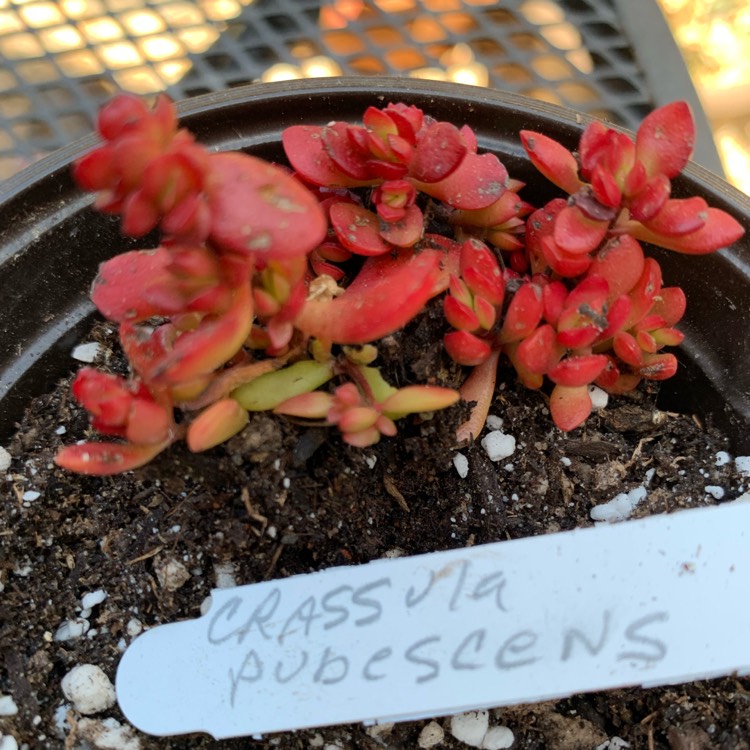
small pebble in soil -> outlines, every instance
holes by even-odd
[[[116,699],[115,689],[108,677],[100,667],[90,664],[82,664],[75,667],[63,677],[61,685],[65,697],[73,703],[75,709],[80,713],[88,715],[98,713],[112,707]]]
[[[497,462],[510,456],[515,452],[516,446],[516,442],[515,437],[506,434],[499,430],[493,430],[482,439],[481,444],[488,456],[493,462]]]
[[[444,739],[445,734],[442,726],[435,721],[430,721],[421,731],[418,740],[418,744],[419,748],[426,749],[431,748],[442,743]]]
[[[164,589],[172,592],[176,591],[184,585],[191,577],[189,572],[183,563],[173,558],[162,559],[160,558],[155,561],[154,566],[156,576],[160,586]]]
[[[468,458],[464,454],[460,453],[456,453],[452,460],[455,468],[460,478],[467,478],[469,471],[469,465]]]
[[[11,464],[12,458],[10,453],[4,448],[0,446],[0,472],[4,472],[8,470]]]
[[[4,717],[16,715],[18,711],[16,703],[11,695],[4,695],[0,694],[0,717]]]

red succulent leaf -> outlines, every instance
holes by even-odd
[[[544,285],[543,289],[544,319],[551,324],[555,325],[563,311],[568,294],[567,289],[563,283],[557,279]]]
[[[630,297],[626,295],[621,295],[609,304],[609,308],[607,314],[607,326],[599,335],[596,339],[596,342],[602,342],[611,338],[617,333],[624,328],[629,319],[630,314],[632,307],[632,303]]]
[[[554,231],[554,224],[556,216],[567,206],[567,201],[561,198],[550,200],[544,207],[531,213],[526,222],[526,246],[533,273],[543,273],[550,264],[545,257],[542,241],[544,237],[551,237]],[[555,249],[554,255],[559,255],[559,251]]]
[[[244,254],[257,253],[265,257],[284,258],[307,254],[323,240],[327,231],[327,220],[315,197],[294,177],[280,168],[246,154],[238,153],[220,153],[212,155],[211,179],[208,186],[210,207],[212,219],[211,240],[228,251]]]
[[[720,209],[710,207],[706,210],[705,223],[702,228],[692,233],[679,237],[673,237],[654,231],[644,225],[643,229],[636,227],[631,230],[633,235],[645,241],[653,243],[670,250],[692,255],[707,254],[729,246],[745,234],[744,228],[732,217]]]
[[[104,476],[116,474],[135,469],[146,464],[167,447],[168,443],[156,445],[141,445],[101,442],[88,442],[80,444],[67,446],[61,449],[55,457],[55,463],[62,468],[81,474]]]
[[[581,425],[590,415],[592,408],[592,404],[587,385],[571,387],[557,384],[550,395],[550,410],[553,420],[557,427],[564,431],[570,431]]]
[[[304,180],[318,186],[334,187],[350,187],[370,183],[371,177],[364,181],[355,179],[344,173],[331,158],[324,147],[323,138],[323,126],[294,125],[285,128],[282,134],[282,142],[287,158],[294,169]]]
[[[207,450],[226,441],[242,430],[247,424],[249,420],[248,412],[239,405],[237,401],[231,398],[223,398],[204,409],[189,425],[186,436],[188,447],[192,452],[199,452]]]
[[[476,295],[480,295],[493,305],[498,306],[502,304],[504,294],[505,284],[501,268],[497,259],[490,249],[482,242],[473,238],[464,242],[461,248],[460,263],[460,273],[468,288]]]
[[[606,206],[616,208],[620,206],[622,201],[622,191],[613,175],[599,164],[597,164],[593,172],[591,180],[591,184],[594,195],[599,202]]]
[[[592,257],[588,254],[569,254],[562,251],[555,242],[554,237],[550,236],[541,237],[540,243],[542,254],[546,264],[556,273],[561,276],[567,278],[573,278],[585,273],[591,265],[592,261]]]
[[[674,326],[684,315],[686,308],[686,297],[684,291],[679,287],[667,287],[661,289],[649,313],[660,316],[664,321],[665,325],[670,326]]]
[[[551,325],[547,324],[539,327],[529,336],[520,342],[516,350],[517,358],[529,372],[544,375],[558,363],[564,351],[563,347],[557,344],[555,330]]]
[[[595,275],[605,279],[609,287],[609,298],[613,299],[629,292],[635,286],[642,274],[645,260],[642,248],[638,242],[629,235],[622,235],[612,238],[596,253],[587,272],[589,276]]]
[[[602,154],[607,148],[609,144],[609,137],[610,129],[602,123],[598,121],[592,121],[584,130],[579,143],[579,156],[581,163],[581,167],[584,177],[589,178],[593,170],[600,159]]]
[[[466,402],[475,402],[468,419],[459,426],[456,433],[456,439],[459,444],[475,439],[481,432],[484,427],[494,395],[498,362],[500,354],[499,350],[493,350],[485,360],[473,369],[460,388],[461,399]]]
[[[506,312],[501,331],[501,341],[505,344],[521,340],[530,334],[537,326],[541,320],[544,308],[542,287],[535,283],[525,283],[515,292]]]
[[[679,174],[689,161],[695,142],[695,125],[689,105],[683,101],[676,101],[656,109],[645,118],[638,129],[636,137],[636,145],[637,159],[645,165],[648,174],[652,176],[661,173],[671,178]]]
[[[142,398],[134,398],[129,411],[125,436],[130,443],[151,445],[164,443],[170,437],[172,430],[172,415],[164,407],[150,399]]]
[[[459,364],[466,366],[475,366],[480,364],[486,360],[490,355],[492,350],[489,344],[472,333],[464,330],[457,330],[447,333],[444,337],[444,345],[447,352],[452,359]]]
[[[390,254],[368,258],[355,279],[342,295],[330,300],[308,299],[294,324],[297,328],[307,334],[326,341],[343,344],[362,344],[376,340],[402,327],[418,313],[436,292],[441,274],[440,264],[445,260],[445,252],[438,250],[425,249],[417,253],[403,252],[394,258]],[[447,287],[448,277],[442,289]]]
[[[156,227],[159,221],[159,212],[153,202],[140,190],[135,190],[128,194],[119,210],[122,212],[122,233],[135,237],[142,237]]]
[[[424,216],[419,206],[413,205],[404,210],[402,218],[391,222],[383,222],[380,226],[380,236],[391,245],[398,247],[412,247],[421,240],[424,232]]]
[[[469,306],[460,301],[455,297],[451,295],[447,295],[444,299],[443,304],[443,311],[447,322],[454,328],[459,330],[476,331],[480,326],[480,321],[475,311]]]
[[[645,356],[643,364],[638,369],[638,374],[642,377],[651,380],[655,380],[659,381],[668,379],[676,373],[678,366],[678,362],[675,356],[669,352],[664,354],[652,354]]]
[[[661,269],[657,261],[651,258],[646,258],[641,276],[636,284],[629,293],[632,304],[631,312],[624,327],[629,328],[633,327],[647,315],[651,309],[655,299],[661,291],[662,283]]]
[[[631,367],[638,368],[644,364],[643,352],[634,336],[628,332],[622,331],[613,336],[613,348],[618,358]]]
[[[402,103],[389,103],[384,111],[396,126],[398,134],[412,145],[416,145],[416,136],[422,127],[424,120],[424,116],[422,110],[413,105],[406,105]]]
[[[381,255],[390,251],[392,247],[380,234],[381,222],[377,215],[362,206],[347,202],[339,202],[332,205],[329,212],[332,227],[339,242],[347,249],[355,254],[369,256]]]
[[[118,171],[112,148],[106,145],[95,149],[86,154],[76,161],[73,166],[73,177],[77,184],[85,190],[94,192],[108,189],[113,186],[118,178]]]
[[[668,327],[663,327],[652,331],[652,336],[657,345],[657,348],[661,348],[664,346],[676,346],[682,343],[685,337],[683,333],[674,328]]]
[[[589,253],[596,249],[604,238],[609,227],[609,222],[592,219],[587,217],[577,205],[564,207],[556,217],[554,227],[554,239],[557,246],[564,253],[574,255],[581,255]]]
[[[625,179],[623,186],[623,190],[626,195],[631,196],[635,195],[642,191],[646,186],[649,180],[649,176],[644,165],[640,162],[636,161]]]
[[[579,325],[560,330],[557,335],[557,342],[565,348],[573,350],[589,347],[599,336],[601,330],[592,325]]]
[[[356,128],[343,122],[335,122],[323,127],[321,131],[321,138],[324,149],[339,170],[349,177],[359,181],[366,181],[371,178],[367,162],[370,157],[368,153],[357,144],[355,139],[351,134]]]
[[[698,231],[706,224],[708,206],[705,200],[698,196],[685,199],[672,199],[667,201],[659,212],[648,220],[635,216],[633,217],[641,221],[652,231],[673,237],[680,237]]]
[[[574,310],[583,315],[591,314],[592,310],[600,311],[604,305],[609,295],[609,286],[607,280],[597,275],[589,275],[576,284],[576,285],[569,293],[565,302],[565,310],[568,311]],[[579,309],[585,306],[586,309]]]
[[[245,284],[234,290],[232,303],[222,315],[208,315],[203,318],[198,326],[177,336],[172,345],[154,371],[154,379],[164,384],[173,385],[192,380],[212,372],[233,357],[241,347],[251,330],[253,314],[252,297],[249,284]]]
[[[378,215],[386,222],[396,221],[402,218],[406,209],[414,204],[416,197],[416,191],[413,185],[406,180],[392,180],[382,184],[373,191],[372,200],[376,207]]]
[[[643,330],[635,332],[635,338],[639,347],[640,347],[643,352],[654,354],[660,347],[650,332]]]
[[[506,169],[494,154],[487,153],[483,154],[468,153],[454,172],[445,179],[435,182],[417,182],[416,187],[423,192],[446,203],[455,209],[480,209],[491,205],[504,193],[508,175]]]
[[[466,283],[455,274],[450,274],[449,285],[450,294],[467,307],[471,308],[473,304],[473,296]]]
[[[486,331],[492,329],[497,320],[497,308],[483,297],[479,296],[474,298],[474,308],[478,318],[481,327]]]
[[[600,375],[607,363],[607,356],[600,354],[588,354],[590,355],[570,356],[563,359],[547,373],[549,378],[557,384],[572,388],[590,384]]]
[[[433,122],[421,129],[417,135],[417,142],[409,166],[409,175],[418,182],[435,183],[445,179],[457,169],[467,154],[468,150],[463,138],[457,127],[447,122]]]
[[[607,360],[604,368],[594,382],[598,386],[608,391],[609,391],[611,387],[615,387],[621,373],[617,365],[617,360],[612,356],[608,354],[604,354]]]
[[[576,193],[583,185],[578,176],[578,165],[573,153],[551,138],[542,134],[521,129],[520,134],[521,141],[530,159],[536,168],[549,180],[558,187],[570,194]]]
[[[520,381],[526,388],[534,390],[539,389],[544,385],[544,375],[534,372],[527,368],[518,355],[518,350],[520,346],[521,342],[515,342],[504,345],[503,351],[511,363]]]
[[[483,228],[487,229],[504,226],[513,220],[529,214],[533,209],[531,205],[520,198],[515,191],[508,188],[501,196],[488,206],[479,209],[469,210],[457,210],[450,217],[451,222],[456,224]],[[518,223],[523,227],[523,222]]]
[[[648,221],[655,217],[665,206],[670,196],[671,186],[669,179],[661,173],[652,177],[646,184],[643,189],[629,199],[627,203],[632,218],[641,221]]]
[[[174,279],[169,270],[171,258],[170,252],[164,246],[151,250],[136,250],[117,255],[101,264],[92,286],[91,298],[98,309],[108,320],[138,322],[156,316],[172,314],[182,309],[184,301],[174,283]],[[152,289],[161,289],[163,293],[157,296],[148,294]]]
[[[131,367],[143,380],[150,383],[153,379],[155,370],[166,356],[177,334],[177,330],[173,324],[163,324],[153,329],[132,324],[126,321],[120,324],[119,335],[121,345]]]

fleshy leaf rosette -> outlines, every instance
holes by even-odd
[[[554,140],[540,133],[521,131],[521,140],[531,160],[544,176],[570,195],[568,203],[555,211],[554,229],[544,240],[545,253],[560,265],[565,258],[584,258],[595,250],[608,233],[625,233],[675,251],[691,254],[709,253],[735,242],[744,232],[736,220],[721,210],[709,208],[702,198],[671,199],[671,180],[682,171],[689,161],[694,146],[695,126],[689,107],[685,102],[674,102],[654,110],[645,118],[638,130],[635,139],[598,121],[588,124],[580,140],[578,158]]]
[[[456,433],[459,442],[479,436],[492,400],[500,362],[508,360],[524,386],[547,393],[553,422],[566,432],[582,425],[592,410],[589,390],[593,383],[614,394],[632,390],[642,379],[663,380],[677,371],[677,357],[663,349],[683,341],[676,327],[686,308],[682,289],[663,286],[661,270],[639,241],[646,241],[685,253],[703,254],[735,241],[743,232],[737,221],[696,197],[671,198],[671,181],[689,161],[695,131],[687,104],[675,102],[647,116],[634,139],[597,121],[586,126],[575,154],[543,134],[522,131],[521,140],[532,162],[565,193],[537,209],[522,197],[523,183],[510,178],[495,154],[480,153],[473,129],[433,119],[415,107],[400,103],[365,110],[361,124],[292,125],[283,132],[283,145],[293,171],[241,153],[210,153],[179,125],[174,105],[162,95],[151,110],[135,96],[123,95],[104,108],[97,124],[102,143],[76,163],[73,173],[81,186],[95,193],[97,208],[122,216],[123,231],[137,237],[155,229],[161,234],[156,248],[128,251],[101,264],[91,295],[101,313],[116,324],[131,373],[128,379],[84,368],[74,383],[73,394],[90,414],[92,427],[109,440],[65,447],[56,459],[61,466],[84,473],[108,474],[139,467],[180,437],[193,452],[211,449],[246,427],[251,411],[271,411],[292,419],[337,427],[346,443],[361,448],[395,434],[397,419],[445,408],[461,397],[476,404]],[[435,384],[390,385],[375,365],[380,341],[425,313],[430,316],[441,308],[446,322],[444,352],[466,370],[461,392]]]

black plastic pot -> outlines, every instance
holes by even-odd
[[[77,367],[69,352],[93,319],[93,309],[86,296],[99,262],[133,245],[119,234],[117,223],[90,210],[90,196],[82,194],[71,181],[69,163],[94,145],[93,136],[57,152],[0,185],[0,289],[0,440],[11,433],[27,402],[52,388],[56,380]],[[532,168],[519,144],[518,131],[523,128],[544,132],[573,149],[588,119],[566,109],[509,94],[466,86],[400,79],[351,78],[313,80],[251,86],[189,100],[180,106],[183,123],[203,142],[218,150],[244,149],[268,159],[281,160],[280,134],[287,125],[303,122],[324,123],[333,119],[358,120],[366,106],[398,101],[416,105],[439,119],[472,124],[481,148],[496,152],[513,176],[527,182],[523,197],[538,205],[555,192]],[[682,365],[677,376],[663,385],[660,398],[664,409],[696,413],[728,432],[737,451],[750,449],[750,199],[706,170],[692,164],[674,184],[675,196],[699,194],[743,223],[748,233],[732,249],[699,258],[666,252],[658,253],[666,284],[682,286],[688,297],[688,311],[680,327],[687,336],[679,354]]]

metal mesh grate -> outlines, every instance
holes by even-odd
[[[335,0],[321,4],[313,0],[200,0],[0,0],[0,179],[36,157],[89,132],[98,107],[119,89],[147,94],[166,89],[176,100],[261,80],[344,74],[390,75],[440,78],[512,91],[598,115],[632,128],[653,107],[653,99],[611,0],[507,0]]]

